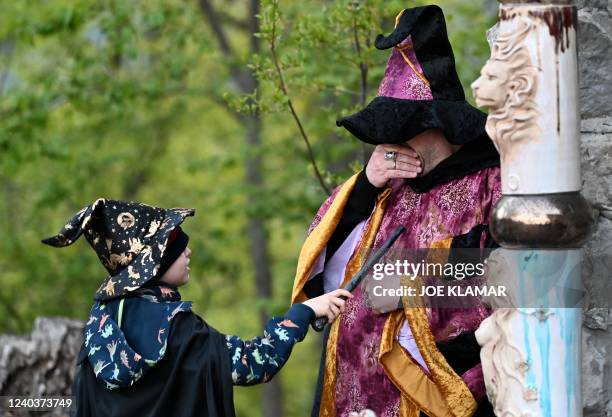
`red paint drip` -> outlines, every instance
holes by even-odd
[[[560,7],[548,8],[541,10],[532,10],[528,11],[528,16],[532,18],[544,21],[548,26],[550,35],[555,38],[556,52],[564,52],[570,45],[569,32],[571,28],[576,28],[577,18],[577,8],[574,6],[562,6]],[[511,20],[520,15],[518,10],[499,8],[499,17],[500,21],[506,21]]]
[[[569,35],[570,29],[576,29],[577,15],[577,10],[575,6],[570,6],[566,7],[560,7],[543,10],[532,10],[528,12],[529,16],[543,21],[548,25],[549,33],[555,40],[555,49],[556,53],[563,52],[570,47],[570,42]]]

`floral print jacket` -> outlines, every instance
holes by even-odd
[[[309,307],[302,304],[294,304],[283,317],[274,317],[266,325],[263,337],[259,337],[246,341],[237,336],[226,335],[226,341],[231,361],[232,371],[232,380],[235,385],[251,385],[268,382],[280,369],[290,356],[294,344],[302,340],[306,334],[310,323],[314,318],[314,311]]]

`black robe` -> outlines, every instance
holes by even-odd
[[[196,314],[189,312],[178,314],[172,321],[167,349],[164,358],[136,383],[132,386],[111,391],[106,389],[103,383],[96,378],[89,362],[86,358],[79,363],[80,369],[74,382],[73,393],[77,399],[75,416],[81,417],[234,417],[233,392],[230,362],[224,336],[208,325]]]

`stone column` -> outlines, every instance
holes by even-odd
[[[581,384],[581,337],[582,311],[579,307],[583,294],[580,275],[583,245],[591,234],[593,221],[592,209],[581,195],[579,103],[576,37],[577,11],[571,1],[502,1],[499,10],[499,20],[491,45],[491,57],[472,86],[477,104],[490,110],[486,128],[501,155],[502,196],[491,217],[491,232],[502,248],[491,255],[490,278],[498,284],[508,286],[510,297],[504,300],[492,300],[497,309],[478,329],[476,336],[482,347],[481,356],[487,393],[498,417],[582,417]]]

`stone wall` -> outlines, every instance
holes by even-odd
[[[585,310],[583,342],[583,400],[585,417],[612,417],[612,370],[610,360],[612,352],[612,318],[610,309],[612,305],[612,100],[612,0],[579,0],[579,26],[578,37],[580,72],[581,113],[583,188],[583,194],[598,211],[597,229],[592,239],[586,246],[588,266],[584,275],[584,282],[589,294],[589,309]]]

